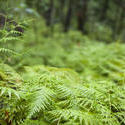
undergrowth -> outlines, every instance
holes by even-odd
[[[124,97],[125,93],[125,89],[124,85],[120,86],[109,81],[97,81],[85,82],[80,79],[78,74],[70,69],[66,69],[50,68],[42,66],[35,66],[31,67],[26,67],[22,78],[23,83],[19,86],[16,85],[15,89],[11,86],[4,86],[4,82],[6,85],[8,81],[3,80],[1,81],[2,85],[0,88],[1,92],[1,113],[0,111],[1,118],[8,118],[8,121],[12,122],[12,124],[30,124],[28,125],[36,124],[40,125],[45,122],[47,124],[53,124],[58,125],[56,124],[72,125],[70,124],[79,125],[86,125],[90,124],[97,125],[115,125],[125,124],[125,99]],[[5,117],[6,113],[7,111],[8,115]],[[14,79],[17,81],[17,77]]]
[[[107,44],[103,42],[95,41],[83,35],[79,32],[75,31],[71,31],[68,33],[60,33],[56,28],[54,33],[50,35],[48,32],[50,28],[45,28],[45,27],[44,23],[37,23],[39,24],[34,24],[34,28],[29,28],[26,32],[24,37],[24,41],[20,42],[17,42],[16,46],[21,53],[26,52],[26,54],[22,56],[11,62],[17,69],[23,66],[42,65],[50,66],[54,67],[63,68],[70,68],[81,74],[83,74],[87,80],[102,79],[109,79],[116,82],[120,82],[123,83],[124,81],[125,63],[125,53],[124,48],[125,50],[125,46],[124,44],[117,41],[113,43]],[[39,28],[40,26],[44,28],[40,29]],[[33,60],[31,59],[34,58]]]
[[[0,44],[4,47],[0,47],[0,56],[1,54],[0,63],[0,124],[5,125],[125,125],[125,84],[124,80],[125,78],[124,74],[125,62],[125,55],[124,48],[125,50],[125,45],[121,43],[117,43],[107,44],[92,40],[78,32],[72,31],[66,34],[57,32],[57,31],[52,34],[47,33],[49,29],[39,22],[39,23],[34,25],[34,29],[29,27],[25,32],[22,38],[18,32],[13,30],[3,29],[1,31]],[[14,59],[8,55],[12,54],[12,55],[16,53],[16,50],[24,55],[18,56]],[[39,30],[39,26],[43,26],[43,30]]]

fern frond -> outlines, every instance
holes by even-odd
[[[6,53],[10,54],[19,55],[19,54],[12,50],[4,48],[0,48],[0,53]]]
[[[12,95],[14,95],[19,99],[20,98],[20,94],[15,90],[11,88],[3,87],[0,86],[0,96],[2,97],[4,95],[8,95],[10,99]]]
[[[11,37],[4,37],[1,39],[0,40],[1,43],[5,43],[9,41],[14,41],[19,40],[19,38],[10,36]],[[14,32],[15,34],[15,31]]]
[[[54,93],[53,92],[53,91],[45,87],[42,87],[41,89],[40,87],[38,91],[34,93],[33,97],[31,97],[31,103],[29,109],[30,111],[28,116],[29,118],[33,116],[34,114],[39,112],[42,111],[42,112],[50,108],[53,101],[52,102],[53,98],[52,98]]]
[[[85,124],[84,125],[92,124],[94,125],[101,124],[101,120],[100,117],[97,116],[97,114],[93,114],[85,112],[81,112],[80,110],[76,109],[77,110],[71,109],[58,109],[60,110],[55,110],[47,112],[46,117],[49,118],[50,121],[58,123],[58,122],[62,123],[62,122],[66,123],[64,122],[69,122],[70,120],[74,122],[75,124],[75,122],[80,124],[81,125]]]

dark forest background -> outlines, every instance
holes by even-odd
[[[18,1],[12,0],[8,1],[8,3],[4,0],[5,2],[1,1],[1,9],[0,11],[7,14],[7,15],[14,16],[13,13],[16,13],[19,17],[19,12],[23,19],[23,14],[28,14],[31,16],[37,16],[34,18],[38,18],[38,16],[40,16],[44,19],[47,26],[51,28],[51,31],[53,31],[57,25],[60,30],[64,32],[68,32],[70,30],[78,30],[83,33],[83,34],[88,35],[94,39],[110,42],[119,39],[123,41],[125,40],[125,1],[123,0],[28,0]]]

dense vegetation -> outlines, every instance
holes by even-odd
[[[54,0],[33,0],[23,0],[22,2],[13,0],[0,0],[1,7],[0,8],[0,125],[125,125],[125,59],[124,28],[123,29],[125,19],[123,15],[124,1],[112,0],[109,2],[106,0],[102,0],[102,2],[94,0],[79,0],[78,2],[69,0]],[[115,15],[117,15],[116,9],[120,13],[116,20]],[[98,16],[96,15],[98,10],[101,10]],[[113,12],[114,15],[110,14]]]

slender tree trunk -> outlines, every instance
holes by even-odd
[[[115,27],[114,34],[114,38],[116,38],[119,34],[120,36],[120,34],[123,30],[124,26],[125,22],[124,24],[125,18],[125,14],[123,9],[121,8],[120,7],[118,18],[117,16]]]
[[[69,29],[71,22],[72,16],[73,4],[73,0],[69,0],[68,6],[68,10],[66,16],[64,23],[64,30],[66,33]]]
[[[116,0],[115,1],[115,2],[118,7],[117,10],[118,8],[117,12],[117,14],[118,12],[117,17],[115,21],[115,23],[113,37],[115,40],[119,34],[120,35],[124,29],[125,23],[125,6],[124,1],[120,0],[122,1]]]
[[[109,7],[109,0],[104,0],[101,11],[100,16],[100,21],[105,21],[106,20],[107,12],[107,11]]]
[[[54,0],[50,0],[50,7],[48,11],[47,24],[49,26],[51,26],[53,22],[54,10]]]
[[[119,21],[119,23],[117,31],[118,35],[123,29],[124,27],[123,24],[124,26],[125,16],[125,10],[121,10]]]
[[[64,21],[64,11],[66,0],[61,0],[58,2],[60,2],[59,11],[59,15],[60,21],[63,25]]]
[[[82,0],[80,5],[78,6],[77,17],[78,26],[78,30],[83,31],[81,32],[86,33],[85,26],[85,24],[87,20],[87,8],[88,0]]]

